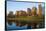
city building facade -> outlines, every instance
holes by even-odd
[[[42,7],[40,3],[38,6],[38,11],[37,9],[38,15],[39,16],[43,15],[42,14]]]
[[[31,16],[31,9],[29,8],[27,8],[27,15],[30,16]]]
[[[32,16],[35,16],[36,14],[37,8],[35,7],[33,7],[31,11]]]

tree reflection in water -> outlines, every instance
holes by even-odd
[[[43,23],[37,24],[38,23],[30,23],[32,22],[27,23],[21,22],[23,23],[17,22],[15,22],[16,25],[15,26],[21,27],[26,26],[28,27],[25,29],[34,29],[39,28],[43,28],[44,27],[43,25],[42,27]],[[12,24],[12,22],[8,22],[8,23],[10,26],[13,25],[14,21]],[[38,25],[39,27],[36,26]],[[24,27],[24,28],[25,28],[26,27]]]
[[[12,22],[8,22],[9,25],[12,25]]]
[[[31,22],[27,23],[27,29],[31,29],[32,27],[31,28],[31,23],[29,23]]]

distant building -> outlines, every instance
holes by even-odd
[[[22,10],[20,10],[20,16],[26,16],[26,12]]]
[[[30,16],[31,16],[31,9],[29,8],[27,8],[27,15]]]
[[[16,11],[16,15],[19,16],[26,16],[26,12],[22,10],[18,11]]]
[[[16,11],[15,15],[17,16],[21,15],[20,14],[19,15],[20,11]]]
[[[32,16],[35,16],[36,14],[37,8],[35,7],[33,7],[31,11]]]
[[[38,6],[38,8],[37,12],[38,16],[41,16],[42,14],[42,7],[40,3]]]

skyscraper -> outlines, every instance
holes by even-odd
[[[38,16],[41,16],[42,14],[42,7],[40,3],[38,6],[38,8],[37,12]]]
[[[35,16],[36,14],[37,8],[35,7],[33,7],[31,11],[32,16]]]
[[[31,9],[29,8],[27,8],[27,15],[30,16],[31,16]]]

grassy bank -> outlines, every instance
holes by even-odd
[[[21,20],[41,20],[45,18],[42,16],[24,16],[26,17],[22,16],[18,16],[20,17],[16,17],[16,19]]]

